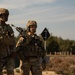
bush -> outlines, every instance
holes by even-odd
[[[58,73],[58,74],[67,75],[75,75],[75,57],[73,56],[64,56],[66,57],[61,56],[57,57],[58,56],[56,56],[52,57],[52,58],[47,65],[47,70],[52,71],[54,71]]]

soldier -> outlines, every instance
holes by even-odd
[[[9,11],[8,10],[4,8],[0,8],[0,75],[4,75],[2,73],[2,71],[5,65],[7,71],[7,75],[14,75],[14,65],[15,67],[14,62],[14,58],[11,56],[9,55],[12,53],[13,53],[13,52],[15,45],[14,34],[13,30],[10,26],[10,25],[5,23],[8,21]],[[13,54],[12,54],[12,55],[13,55]]]
[[[19,57],[22,61],[22,66],[21,67],[22,71],[22,75],[29,75],[29,74],[31,70],[32,75],[42,75],[42,70],[41,65],[39,60],[41,56],[43,59],[43,63],[46,64],[46,62],[44,58],[45,56],[45,52],[43,43],[40,38],[41,37],[37,36],[36,32],[35,34],[37,26],[37,22],[33,20],[29,20],[27,24],[27,32],[24,37],[24,34],[22,37],[21,35],[16,45],[17,52]],[[44,67],[45,69],[45,66]]]

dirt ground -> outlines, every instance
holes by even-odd
[[[42,72],[42,75],[59,75],[54,72],[54,71],[44,71]],[[20,73],[16,72],[16,70],[13,71],[15,72],[15,75],[21,75],[21,72]],[[22,62],[20,61],[20,66],[21,66]],[[7,75],[7,74],[3,74],[3,75]],[[33,75],[30,73],[30,75]],[[49,58],[48,58],[49,59]],[[21,71],[21,70],[20,70]]]
[[[59,75],[57,74],[53,71],[44,71],[43,70],[42,75]],[[15,71],[15,75],[21,75],[21,72],[19,73]],[[8,74],[4,74],[2,75],[6,75]],[[32,75],[31,73],[30,75]]]
[[[57,74],[53,71],[42,71],[42,75],[59,75]],[[15,75],[21,75],[21,71],[18,67],[18,69],[14,69],[14,71]],[[2,75],[6,75],[8,74],[4,74]],[[30,75],[32,75],[31,72]],[[20,71],[18,72],[15,71]],[[21,62],[20,61],[20,63],[21,63]],[[21,65],[20,64],[20,66],[21,66]],[[5,71],[5,70],[4,69],[4,71]]]

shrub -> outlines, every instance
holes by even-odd
[[[61,56],[57,57],[59,56],[56,56],[52,57],[52,59],[48,62],[47,66],[47,70],[51,71],[55,71],[56,72],[59,74],[66,75],[75,75],[75,57],[74,56],[70,57],[72,56],[64,56],[66,57]]]

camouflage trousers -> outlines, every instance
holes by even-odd
[[[30,75],[30,70],[32,74],[33,75],[42,75],[42,71],[40,63],[38,60],[34,60],[36,61],[22,61],[22,66],[21,69],[22,69],[21,73],[22,71],[21,75]],[[31,58],[31,60],[32,60],[32,59]]]
[[[5,66],[5,68],[7,71],[7,75],[14,75],[14,69],[15,65],[14,60],[12,57],[11,59],[9,59]],[[4,75],[3,74],[2,72],[3,68],[0,68],[0,75]]]

